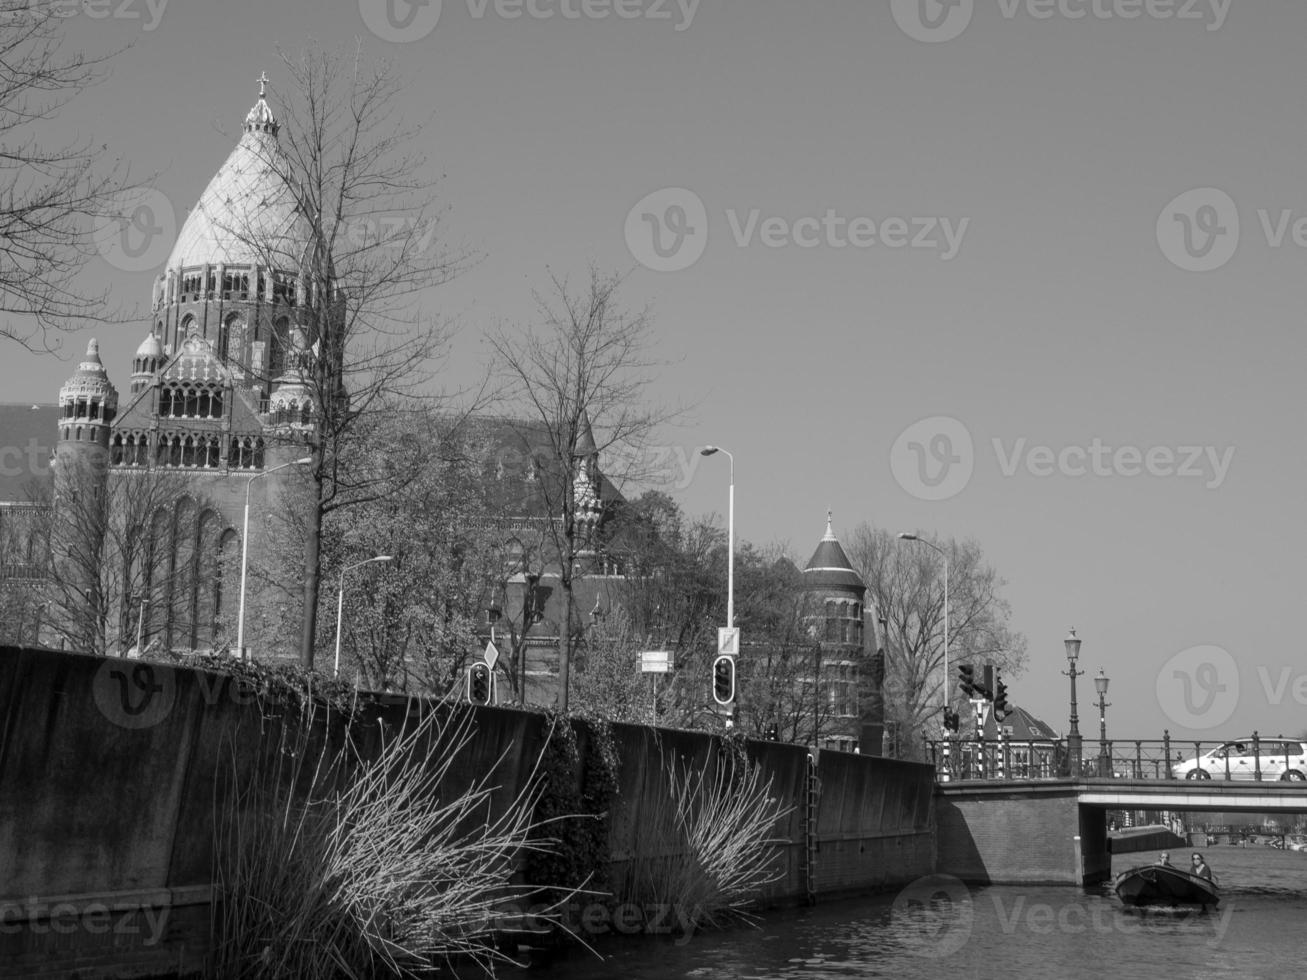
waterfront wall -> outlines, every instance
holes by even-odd
[[[7,977],[148,976],[198,971],[209,947],[215,777],[267,754],[283,717],[265,710],[235,678],[211,672],[42,650],[0,648],[0,975]],[[893,888],[935,870],[933,776],[928,766],[836,753],[810,754],[804,747],[752,741],[745,746],[790,812],[777,829],[779,876],[764,898],[774,904],[792,903],[851,891]],[[665,765],[672,757],[706,769],[725,751],[722,739],[700,733],[615,725],[621,789],[610,819],[610,854],[615,871],[633,854],[646,810],[665,785]],[[494,769],[498,806],[506,805],[530,780],[549,735],[546,715],[509,709],[483,708],[475,710],[475,736],[448,776],[455,790]],[[363,709],[364,743],[403,724],[416,705],[405,698],[373,698]]]

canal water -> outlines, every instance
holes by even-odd
[[[1212,911],[1127,911],[1107,886],[1089,889],[1062,887],[967,887],[947,876],[921,880],[896,895],[824,903],[813,908],[768,914],[757,927],[700,935],[679,943],[668,937],[596,939],[601,957],[576,955],[546,968],[510,973],[515,980],[587,980],[605,978],[648,980],[743,978],[754,980],[829,980],[835,978],[1022,980],[1029,978],[1065,980],[1148,977],[1202,980],[1274,980],[1307,976],[1302,937],[1307,918],[1307,853],[1260,847],[1201,847],[1222,888],[1220,907]],[[1152,860],[1153,854],[1119,855],[1113,872]],[[1172,860],[1184,868],[1192,851],[1175,849]]]

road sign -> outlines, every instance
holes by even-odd
[[[641,651],[641,670],[645,673],[667,673],[671,671],[671,655],[669,651]]]
[[[493,669],[500,654],[492,639],[487,644],[484,654],[485,663],[492,669]]]
[[[740,630],[736,627],[724,627],[718,629],[718,655],[724,655],[735,656],[739,654]]]

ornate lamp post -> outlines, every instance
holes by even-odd
[[[1071,772],[1074,777],[1078,778],[1081,772],[1082,752],[1082,738],[1078,728],[1078,720],[1075,677],[1084,674],[1076,666],[1082,641],[1077,636],[1073,627],[1064,642],[1069,669],[1062,672],[1070,677],[1070,726],[1067,741]]]
[[[1105,708],[1110,705],[1104,700],[1109,686],[1109,679],[1101,666],[1098,675],[1094,680],[1095,686],[1098,696],[1100,715],[1100,736],[1099,775],[1106,777],[1111,776],[1112,772],[1111,760],[1107,745],[1105,717]]]

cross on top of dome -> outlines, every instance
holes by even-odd
[[[276,136],[278,125],[266,101],[266,86],[269,80],[264,70],[256,81],[260,84],[259,99],[246,116],[244,127],[246,132],[266,132]]]

